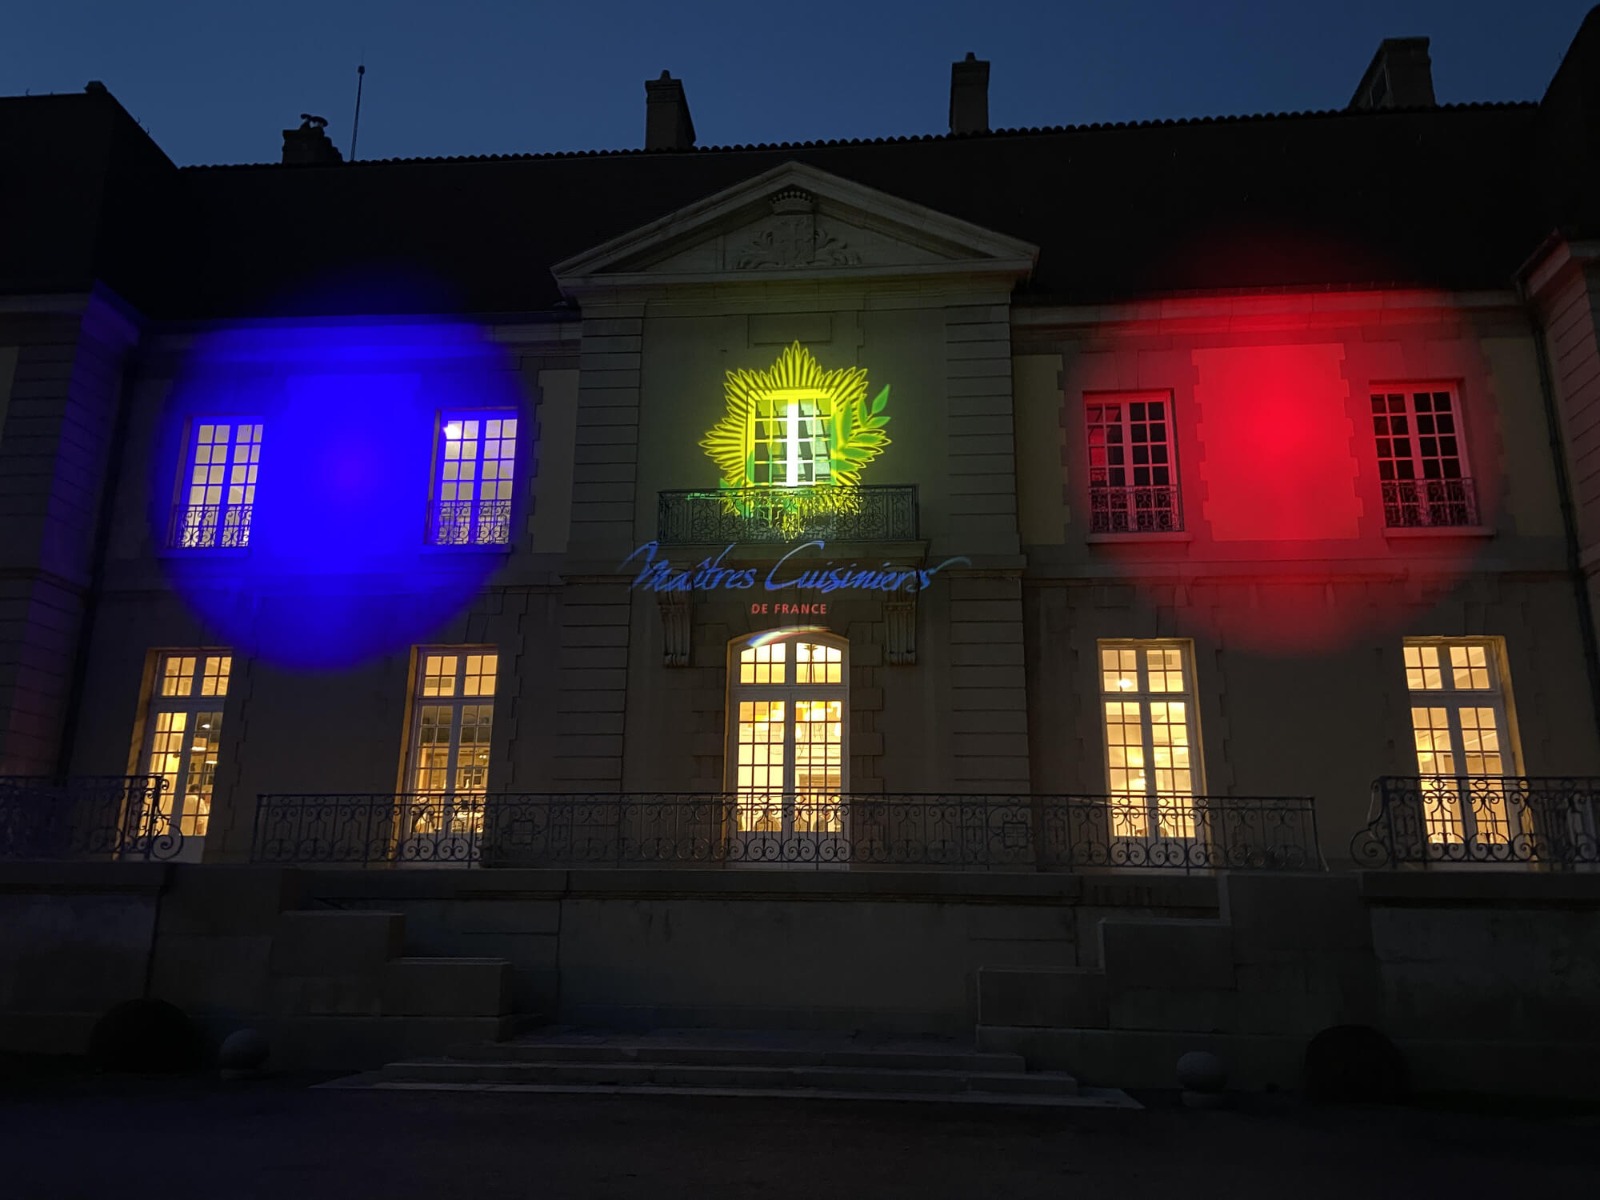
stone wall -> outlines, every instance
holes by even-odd
[[[1236,1086],[1299,1088],[1306,1045],[1320,1031],[1343,1024],[1375,1027],[1395,1041],[1417,1091],[1591,1096],[1594,1071],[1600,1068],[1600,1036],[1592,1018],[1600,1003],[1600,876],[1488,872],[1223,875],[1218,918],[1186,921],[1111,916],[1098,922],[1102,958],[1095,969],[1043,970],[985,969],[980,975],[979,1048],[1023,1052],[1033,1065],[1069,1069],[1088,1082],[1133,1086],[1173,1086],[1175,1060],[1188,1050],[1209,1049],[1228,1061]]]
[[[10,864],[0,867],[0,1050],[52,1054],[83,1053],[94,1022],[112,1005],[145,995],[160,897],[170,869],[156,864]]]

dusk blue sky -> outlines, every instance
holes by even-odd
[[[306,111],[325,115],[336,144],[348,154],[357,62],[367,63],[359,158],[631,148],[642,145],[646,80],[667,69],[684,80],[701,145],[938,133],[946,130],[950,63],[970,50],[991,61],[991,123],[995,128],[1343,107],[1383,36],[1429,36],[1439,101],[1535,99],[1541,95],[1592,0],[1094,0],[1021,3],[1016,0],[794,0],[659,0],[655,3],[570,0],[259,0],[35,0],[12,5],[0,43],[0,94],[78,91],[89,79],[101,79],[178,164],[277,160],[282,131]]]

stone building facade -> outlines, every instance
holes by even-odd
[[[34,231],[0,260],[0,464],[5,522],[0,660],[0,774],[19,781],[159,777],[160,798],[134,803],[140,851],[208,865],[704,866],[1308,869],[1450,861],[1527,870],[1594,863],[1595,790],[1539,782],[1599,776],[1600,246],[1600,19],[1591,16],[1539,102],[1436,106],[1424,42],[1384,43],[1346,111],[1101,128],[989,131],[986,63],[955,64],[948,137],[699,150],[680,83],[651,81],[646,150],[603,155],[345,163],[316,125],[286,132],[283,164],[175,169],[107,92],[0,100],[0,147],[16,169],[7,226]],[[1141,893],[1132,907],[1167,919],[1191,901]],[[518,975],[522,1007],[549,993],[546,967]]]

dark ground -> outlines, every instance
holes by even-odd
[[[1122,1200],[1273,1196],[1290,1200],[1493,1196],[1505,1200],[1600,1196],[1600,1116],[1593,1107],[1316,1108],[1290,1097],[1245,1097],[1227,1111],[1183,1110],[1170,1095],[1141,1094],[1147,1110],[980,1108],[927,1104],[457,1092],[310,1090],[308,1078],[275,1078],[224,1084],[210,1078],[140,1079],[57,1072],[18,1078],[0,1082],[0,1196],[7,1200],[251,1200],[282,1197],[294,1200],[497,1200],[504,1197],[609,1197],[710,1200],[731,1197],[1027,1198],[1101,1195]]]

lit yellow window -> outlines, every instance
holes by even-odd
[[[1193,733],[1194,715],[1187,644],[1167,642],[1101,643],[1099,648],[1109,812],[1113,837],[1129,839],[1195,837],[1193,800],[1198,788],[1198,760]]]
[[[738,674],[730,689],[730,786],[737,794],[737,826],[741,833],[776,839],[799,835],[844,834],[844,796],[847,786],[846,728],[847,700],[845,648],[840,641],[799,633],[776,636],[766,635],[737,649]]]
[[[158,778],[162,784],[159,811],[163,821],[186,838],[203,838],[207,832],[221,750],[223,711],[231,669],[232,654],[210,650],[158,654],[146,723],[145,744],[142,756],[145,773]]]
[[[401,820],[404,857],[458,861],[470,857],[482,828],[484,795],[488,791],[498,654],[484,649],[427,649],[417,651],[417,683],[406,772],[410,788]]]
[[[1504,842],[1514,831],[1500,777],[1517,774],[1508,744],[1508,707],[1501,676],[1499,643],[1490,639],[1410,639],[1403,646],[1413,734],[1429,840],[1435,843]]]

